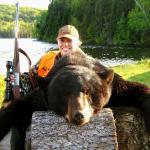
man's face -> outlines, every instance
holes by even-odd
[[[64,37],[61,38],[57,40],[58,44],[58,47],[60,51],[62,56],[65,55],[67,55],[76,50],[79,46],[80,45],[78,40],[74,39],[71,39]]]

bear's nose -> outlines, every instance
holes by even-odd
[[[75,124],[80,125],[82,122],[84,118],[84,116],[81,112],[77,112],[74,116],[74,119],[73,120]]]

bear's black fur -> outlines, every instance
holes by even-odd
[[[84,119],[84,110],[82,111],[79,106],[79,110],[76,112],[74,111],[78,106],[83,105],[81,101],[85,101],[85,107],[89,107],[90,112],[88,117],[89,117],[101,110],[105,106],[114,107],[127,106],[136,107],[140,109],[144,116],[146,125],[149,132],[150,132],[150,89],[146,86],[142,84],[126,81],[116,73],[104,66],[100,64],[99,60],[93,58],[83,53],[77,51],[67,56],[62,57],[55,65],[49,73],[47,79],[39,78],[39,87],[25,97],[12,102],[8,107],[0,111],[0,140],[2,139],[12,126],[19,125],[24,125],[29,126],[33,111],[40,110],[52,110],[61,115],[67,118],[69,122],[73,122],[77,124],[85,123],[81,121]],[[88,118],[84,122],[89,122]]]

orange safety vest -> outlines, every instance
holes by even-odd
[[[52,68],[55,62],[56,55],[57,57],[60,52],[58,51],[50,51],[44,55],[40,60],[37,72],[40,77],[46,77],[48,73]]]

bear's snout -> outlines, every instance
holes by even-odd
[[[84,121],[84,116],[81,112],[77,112],[77,114],[76,112],[73,118],[73,123],[78,124],[76,125],[81,125]]]
[[[80,91],[78,95],[74,94],[70,95],[68,101],[67,109],[67,113],[65,115],[66,120],[70,123],[73,123],[77,125],[83,125],[89,122],[91,117],[93,116],[94,112],[94,108],[91,104],[91,97],[88,95],[82,92],[81,93]]]

